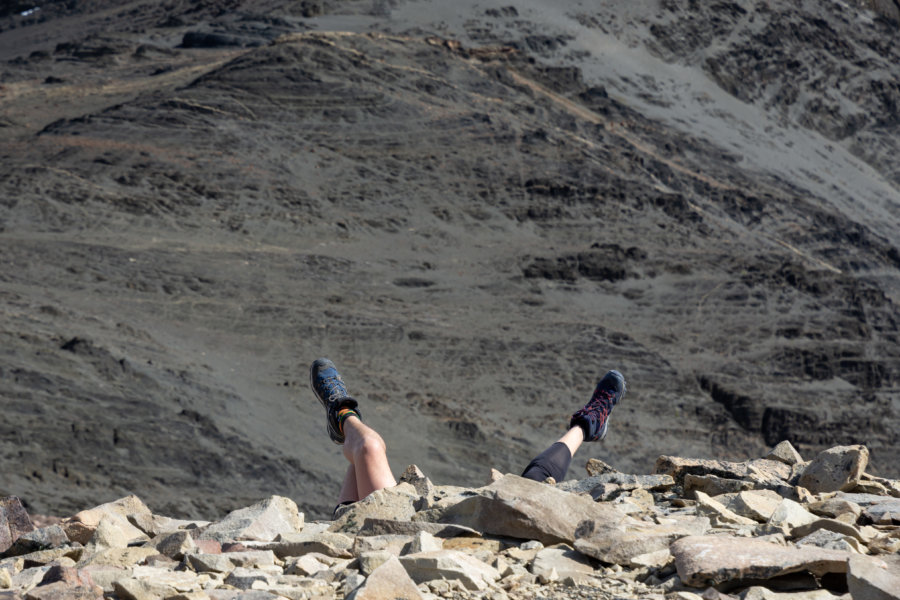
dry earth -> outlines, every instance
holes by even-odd
[[[900,115],[900,52],[893,4],[782,0],[703,3],[670,0],[617,3],[330,1],[95,1],[6,6],[0,27],[0,495],[18,494],[32,513],[64,514],[133,492],[164,515],[209,517],[273,494],[291,496],[308,515],[326,516],[343,472],[339,450],[326,440],[321,410],[306,386],[308,363],[324,354],[338,362],[368,421],[386,436],[395,467],[417,462],[437,483],[474,485],[490,466],[513,472],[558,435],[606,368],[619,368],[630,384],[606,442],[585,451],[629,472],[648,472],[659,454],[745,459],[786,438],[806,456],[833,444],[866,444],[875,476],[900,476],[900,172],[896,161]]]

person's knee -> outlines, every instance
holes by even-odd
[[[366,433],[359,442],[358,448],[356,450],[357,454],[361,456],[367,456],[386,455],[386,445],[383,439],[378,433],[372,431]]]

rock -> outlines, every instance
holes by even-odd
[[[788,593],[779,593],[760,586],[752,586],[740,595],[741,600],[841,600],[841,597],[836,596],[830,591],[826,589],[821,589],[802,591],[796,591]]]
[[[196,572],[205,572],[226,573],[232,571],[235,567],[234,563],[229,559],[227,554],[208,554],[192,553],[185,556],[187,562]]]
[[[160,553],[170,558],[180,560],[187,554],[194,552],[197,547],[188,531],[177,531],[176,532],[160,536],[159,540],[154,540],[153,544]]]
[[[312,576],[321,571],[328,570],[329,565],[319,560],[316,556],[325,556],[317,553],[309,553],[294,559],[286,565],[284,570],[285,574],[293,575]]]
[[[22,591],[27,591],[37,586],[42,580],[46,573],[51,568],[48,566],[26,568],[17,573],[12,576],[11,589],[18,589]]]
[[[119,567],[101,565],[89,566],[79,570],[90,576],[94,584],[98,586],[106,593],[114,593],[114,582],[120,579],[130,576],[131,570]]]
[[[400,475],[399,482],[411,484],[419,496],[430,498],[434,495],[435,488],[433,484],[417,466],[413,464],[408,466],[406,470]]]
[[[334,598],[334,589],[326,582],[322,580],[289,575],[283,575],[275,578],[269,585],[267,591],[277,594],[290,600],[308,600],[312,598],[319,600],[329,600]]]
[[[726,536],[691,536],[675,541],[670,547],[679,577],[685,584],[695,587],[713,586],[726,582],[755,579],[764,580],[783,575],[808,570],[818,577],[828,573],[846,573],[847,561],[851,554],[806,546],[788,547],[753,539],[737,538]]]
[[[586,470],[589,476],[593,476],[611,473],[618,473],[617,469],[598,459],[594,458],[589,458],[586,464]]]
[[[391,557],[371,573],[364,583],[354,590],[347,596],[347,600],[422,600],[423,596],[414,582],[396,557]]]
[[[560,545],[542,549],[538,551],[531,565],[531,572],[540,578],[550,579],[550,573],[554,572],[558,579],[572,576],[576,581],[586,575],[594,575],[594,569],[588,557],[568,546]]]
[[[500,578],[499,572],[492,567],[464,553],[453,550],[442,550],[434,552],[428,552],[403,556],[399,560],[411,578],[417,583],[438,579],[458,580],[469,590],[484,590]],[[537,486],[541,484],[534,482]]]
[[[238,567],[257,568],[263,568],[275,565],[275,555],[273,551],[269,550],[247,550],[239,552],[231,552],[223,553],[222,556],[225,556]]]
[[[0,553],[6,552],[19,537],[34,530],[34,526],[31,521],[26,510],[21,503],[18,497],[12,496],[0,498]]]
[[[358,535],[370,536],[379,535],[403,535],[412,536],[421,531],[427,532],[437,537],[450,538],[457,536],[480,535],[478,531],[469,527],[454,524],[438,523],[423,521],[402,521],[386,519],[366,518],[363,527],[359,530]]]
[[[888,498],[881,502],[871,504],[864,510],[862,514],[873,523],[881,525],[889,525],[895,522],[900,523],[900,499]]]
[[[61,546],[70,542],[64,530],[60,525],[55,524],[49,526],[40,528],[21,535],[5,553],[1,554],[5,556],[18,556]]]
[[[262,570],[237,567],[225,578],[224,582],[236,588],[246,590],[251,588],[255,582],[262,582],[267,585],[272,577],[271,573]]]
[[[808,545],[833,550],[837,550],[856,553],[865,553],[864,547],[860,545],[860,542],[854,538],[832,531],[824,529],[820,529],[800,538],[795,542],[799,546]]]
[[[675,481],[670,475],[635,475],[616,472],[612,472],[589,477],[581,480],[570,480],[555,484],[557,489],[573,493],[589,493],[596,499],[595,489],[607,485],[613,485],[630,489],[643,488],[652,491],[665,491],[675,486]]]
[[[779,485],[779,481],[787,481],[790,477],[791,471],[790,466],[780,462],[764,459],[757,459],[740,463],[725,461],[687,458],[668,456],[660,456],[657,460],[654,473],[671,475],[677,484],[683,485],[685,475],[713,475],[727,479],[751,480],[761,486],[769,488]]]
[[[625,565],[635,557],[668,548],[673,541],[686,536],[698,536],[706,533],[710,526],[710,520],[705,517],[693,517],[679,520],[672,519],[660,524],[629,519],[618,522],[588,521],[582,523],[576,532],[575,548],[582,553],[607,563]]]
[[[696,492],[702,492],[709,496],[716,496],[728,493],[736,493],[741,491],[753,489],[755,485],[750,481],[724,478],[713,475],[694,475],[689,473],[684,476],[684,491],[686,497],[692,498]]]
[[[841,498],[834,497],[823,500],[814,502],[809,504],[808,509],[812,513],[829,517],[838,517],[839,515],[849,513],[853,515],[854,522],[862,512],[862,508],[858,504]]]
[[[396,556],[387,551],[382,550],[376,551],[364,552],[358,556],[358,560],[360,572],[364,575],[368,575],[391,558]]]
[[[99,549],[116,548],[124,548],[128,546],[134,534],[135,528],[127,521],[118,516],[104,515],[98,524],[89,542],[88,547],[90,551],[95,551]]]
[[[788,537],[793,536],[792,532],[795,528],[815,522],[818,518],[807,510],[801,505],[789,499],[783,499],[767,522],[765,530],[769,533],[774,533],[779,532]]]
[[[628,566],[636,568],[660,568],[670,563],[673,559],[672,555],[668,548],[663,549],[631,557],[628,561]]]
[[[868,462],[869,453],[867,447],[860,445],[853,446],[837,446],[824,451],[815,457],[806,468],[800,478],[798,484],[814,494],[837,491],[848,491],[854,488],[859,482]]]
[[[852,556],[849,560],[849,569],[847,575],[847,584],[853,600],[900,600],[900,569],[889,570],[885,563],[876,559],[860,556]]]
[[[408,483],[400,483],[394,487],[377,490],[362,500],[342,508],[329,531],[354,534],[360,531],[366,519],[371,518],[407,521],[416,513],[415,504],[419,496],[414,487]]]
[[[166,598],[176,594],[176,590],[168,586],[147,580],[127,579],[122,579],[114,583],[115,594],[122,600],[157,600],[161,598]]]
[[[101,600],[103,596],[102,590],[98,587],[90,586],[74,585],[63,581],[60,581],[46,585],[43,585],[28,592],[25,596],[25,600]]]
[[[709,517],[711,523],[715,526],[726,526],[730,525],[749,526],[755,526],[757,521],[739,515],[731,511],[717,501],[711,498],[701,491],[695,491],[698,503],[697,508],[699,514]]]
[[[275,542],[266,545],[265,549],[272,550],[278,557],[293,556],[300,556],[310,552],[314,552],[340,558],[348,558],[352,555],[350,551],[355,539],[345,534],[326,531],[305,532],[280,535]]]
[[[861,543],[865,544],[867,541],[858,528],[848,523],[834,519],[825,519],[819,518],[809,523],[795,527],[792,532],[792,536],[806,536],[818,530],[828,530],[853,539]]]
[[[412,542],[414,536],[390,534],[392,535],[359,536],[354,539],[351,554],[355,556],[359,556],[363,552],[379,550],[385,550],[396,556],[400,556],[405,548]]]
[[[70,585],[93,587],[94,583],[89,573],[85,571],[72,567],[66,567],[58,565],[52,565],[46,572],[39,585],[46,585],[57,582],[63,582]]]
[[[544,543],[574,542],[576,525],[582,521],[619,522],[624,518],[614,507],[594,501],[590,498],[573,494],[527,479],[513,475],[508,475],[500,480],[478,490],[478,495],[464,500],[445,511],[442,522],[460,524],[491,534],[538,540]]]
[[[86,545],[93,536],[96,529],[104,517],[111,519],[125,536],[129,543],[133,541],[144,539],[145,533],[130,523],[129,516],[141,518],[152,518],[152,513],[138,497],[132,495],[80,512],[61,524],[69,539]]]
[[[112,548],[89,554],[85,554],[77,564],[79,568],[102,565],[127,568],[140,563],[150,556],[154,555],[158,553],[155,548],[141,547],[130,547],[126,548]]]
[[[305,520],[294,502],[288,498],[277,496],[271,496],[251,506],[233,511],[223,519],[206,527],[199,536],[200,539],[210,539],[218,541],[244,540],[273,541],[278,535],[299,533],[303,528]]]
[[[752,490],[738,493],[726,506],[730,510],[737,514],[761,523],[767,522],[778,507],[782,501],[782,497],[776,493],[770,490]]]
[[[779,461],[789,465],[799,464],[803,462],[803,460],[799,453],[788,440],[784,440],[776,445],[766,456],[766,459]]]
[[[443,549],[443,542],[428,532],[420,531],[414,537],[410,543],[408,549],[404,549],[404,554],[414,554],[424,552],[438,551]]]

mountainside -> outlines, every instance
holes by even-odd
[[[866,444],[873,475],[900,477],[900,173],[896,159],[900,128],[900,61],[892,3],[738,2],[646,1],[588,7],[576,2],[287,1],[97,2],[47,3],[0,20],[0,408],[0,495],[18,494],[32,512],[65,513],[134,491],[156,510],[172,515],[207,516],[274,494],[289,496],[309,515],[328,515],[343,473],[343,458],[324,432],[323,412],[306,385],[308,364],[321,355],[337,362],[367,421],[384,434],[395,471],[414,461],[440,484],[474,485],[491,466],[514,472],[559,435],[607,368],[622,370],[630,391],[613,416],[608,439],[584,451],[626,471],[645,473],[661,453],[743,459],[787,438],[805,455],[835,444]]]

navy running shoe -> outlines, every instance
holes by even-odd
[[[612,410],[624,397],[626,390],[625,379],[619,371],[611,370],[599,382],[590,400],[584,407],[573,414],[568,427],[580,426],[584,433],[584,440],[590,442],[602,440],[607,434],[610,414]]]
[[[350,396],[342,379],[333,362],[326,358],[321,358],[314,361],[310,368],[310,385],[313,391],[326,410],[327,416],[327,430],[331,440],[338,444],[344,444],[344,438],[338,413],[344,408],[352,410],[354,415],[359,417],[358,402]]]

